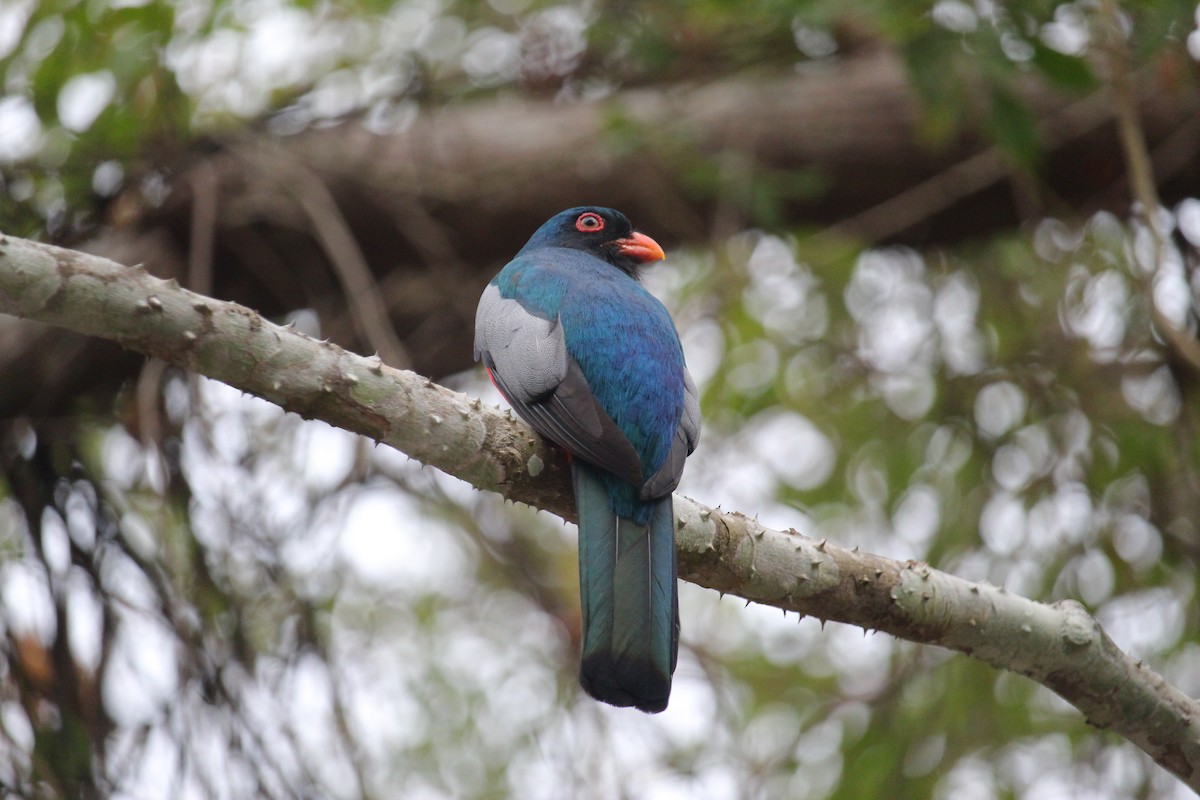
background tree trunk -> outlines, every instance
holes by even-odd
[[[634,89],[594,102],[559,103],[510,97],[430,111],[392,132],[373,132],[355,120],[290,136],[240,134],[188,152],[162,173],[168,192],[157,206],[140,189],[116,198],[108,210],[114,230],[82,248],[124,263],[137,263],[200,292],[241,302],[273,318],[303,307],[317,311],[324,335],[353,350],[382,353],[388,361],[436,378],[469,367],[471,324],[480,287],[545,218],[567,206],[588,203],[616,206],[669,247],[713,241],[756,222],[827,228],[865,241],[926,247],[987,234],[1040,215],[1123,206],[1122,157],[1104,92],[1072,100],[1032,80],[1025,89],[1048,154],[1037,179],[1013,167],[1003,152],[982,148],[978,130],[936,145],[921,135],[921,110],[898,56],[881,48],[816,70],[765,79],[730,78],[706,85]],[[11,320],[0,320],[0,370],[15,378],[0,388],[0,416],[66,408],[82,390],[101,382],[115,384],[136,364],[105,345]],[[1195,94],[1166,74],[1142,74],[1137,85],[1141,117],[1167,203],[1200,180],[1200,121]]]

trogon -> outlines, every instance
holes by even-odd
[[[579,531],[579,564],[583,628],[580,682],[589,695],[607,703],[657,712],[666,708],[677,657],[679,626],[672,499],[687,457],[696,447],[700,431],[699,395],[686,367],[678,334],[666,308],[639,283],[638,267],[664,258],[664,251],[652,238],[634,230],[625,215],[606,207],[577,207],[559,213],[543,224],[484,290],[476,314],[475,351],[495,385],[523,420],[570,455]]]

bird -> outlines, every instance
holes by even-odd
[[[539,227],[516,255],[485,287],[476,312],[474,350],[495,386],[522,420],[568,453],[578,518],[582,643],[580,683],[589,696],[606,703],[656,714],[667,707],[678,651],[679,623],[672,494],[701,435],[699,395],[686,366],[679,334],[665,306],[641,284],[639,269],[666,257],[662,247],[651,237],[635,230],[624,213],[600,206],[580,206],[560,212]]]

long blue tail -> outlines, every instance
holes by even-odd
[[[645,525],[617,515],[600,472],[576,460],[572,467],[579,522],[579,555],[583,628],[581,684],[591,697],[616,706],[633,706],[645,712],[660,712],[667,706],[677,655],[679,626],[672,502],[670,495],[638,506]]]

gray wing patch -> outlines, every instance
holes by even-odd
[[[685,404],[683,417],[681,421],[680,428],[684,435],[687,446],[687,454],[690,455],[695,449],[699,441],[701,429],[701,419],[700,402],[698,390],[686,366],[684,370],[685,392]]]
[[[643,500],[665,496],[674,490],[680,481],[687,456],[693,452],[698,443],[700,434],[700,411],[698,391],[690,375],[685,368],[684,374],[685,392],[684,411],[673,441],[671,449],[659,470],[647,481],[643,484],[639,494]]]
[[[483,353],[490,356],[494,373],[502,376],[509,400],[528,404],[544,397],[553,391],[565,377],[567,370],[567,356],[564,337],[557,320],[549,320],[530,314],[518,301],[503,298],[498,287],[492,283],[485,289],[477,309],[474,351],[477,361]]]
[[[495,285],[488,285],[481,298],[476,314],[475,357],[484,361],[499,389],[518,414],[539,433],[580,458],[637,485],[642,482],[642,466],[636,451],[606,412],[598,404],[577,363],[567,352],[563,333],[557,320],[547,320],[530,313],[517,301],[503,298]]]

